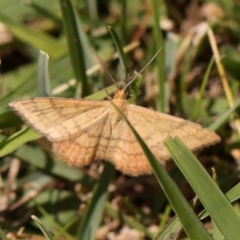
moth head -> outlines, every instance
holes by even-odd
[[[128,98],[128,93],[127,89],[121,86],[115,91],[114,99],[118,99],[125,100]]]

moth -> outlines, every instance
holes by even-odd
[[[116,107],[125,115],[162,165],[172,158],[164,146],[164,141],[169,135],[173,137],[177,136],[193,151],[199,150],[210,145],[215,144],[220,141],[220,137],[215,133],[195,123],[166,114],[127,103],[127,89],[136,78],[144,71],[159,52],[159,50],[140,72],[127,83],[125,87],[118,87],[116,82],[105,67],[99,56],[95,53],[98,61],[102,66],[109,77],[117,85],[117,90],[113,99],[107,100],[72,99],[56,98],[37,98],[24,100],[20,100],[10,103],[10,107],[32,128],[44,136],[53,143],[53,153],[60,159],[72,165],[79,167],[90,164],[94,160],[107,160],[113,163],[117,169],[128,175],[137,176],[152,173],[151,167],[139,143]]]
[[[164,141],[169,135],[173,137],[177,136],[193,151],[199,150],[210,145],[215,144],[220,141],[220,137],[215,133],[195,123],[163,113],[155,111],[128,103],[126,88],[119,88],[116,92],[114,98],[110,100],[65,99],[63,98],[37,98],[24,100],[20,100],[10,103],[10,107],[32,128],[43,135],[53,143],[53,151],[58,158],[72,165],[79,167],[90,164],[94,160],[107,160],[113,163],[117,169],[128,175],[137,176],[151,173],[151,167],[141,147],[124,119],[111,102],[120,109],[142,138],[162,165],[172,158],[164,146]]]

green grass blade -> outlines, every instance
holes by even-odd
[[[201,104],[203,97],[204,92],[207,84],[207,81],[209,77],[210,72],[215,61],[214,62],[214,57],[212,57],[207,69],[204,75],[203,81],[201,86],[199,95],[196,105],[194,113],[192,119],[194,121],[196,121],[198,117],[200,110]]]
[[[55,235],[55,237],[54,235],[55,239],[57,239],[61,238],[63,234],[66,235],[67,240],[75,240],[75,237],[73,237],[68,234],[66,234],[68,229],[75,223],[78,221],[79,221],[79,217],[77,217],[73,218],[70,222],[69,221],[67,225],[60,229],[59,230]]]
[[[48,240],[54,240],[52,236],[42,224],[40,220],[35,216],[32,216],[32,218],[38,226],[44,235],[47,239]]]
[[[239,239],[240,233],[240,218],[236,213],[228,200],[219,188],[192,153],[183,143],[177,136],[174,140],[172,137],[168,137],[166,141],[166,146],[169,151],[173,157],[176,163],[194,190],[197,194],[200,200],[226,239],[236,240]]]
[[[221,127],[229,118],[234,111],[238,108],[240,104],[240,100],[238,101],[234,104],[234,106],[229,109],[219,117],[218,117],[217,121],[213,122],[208,128],[213,131],[215,131]]]
[[[240,183],[239,183],[231,189],[225,194],[229,201],[232,203],[237,200],[240,199]],[[208,215],[209,217],[209,213],[205,210],[203,211],[199,214],[199,215],[201,219],[203,219],[207,217]]]
[[[109,26],[108,28],[111,34],[117,48],[118,53],[119,53],[120,69],[120,79],[123,80],[127,79],[128,76],[127,75],[129,71],[127,61],[126,54],[124,53],[122,45],[120,40],[117,34],[112,27]]]
[[[128,17],[127,10],[127,0],[122,0],[121,2],[122,6],[122,10],[121,25],[121,29],[122,37],[125,44],[127,40],[127,21]]]
[[[20,124],[20,118],[15,114],[13,112],[8,106],[4,106],[0,107],[0,129],[4,129],[9,127],[16,126],[19,122]]]
[[[193,48],[194,50],[193,44],[190,44],[189,48],[187,49],[185,57],[182,71],[181,76],[179,89],[178,98],[179,96],[178,102],[179,100],[180,111],[182,111],[183,110],[184,98],[186,94],[186,88],[187,76],[189,75],[191,67],[192,62]]]
[[[98,8],[97,1],[95,0],[88,0],[90,1],[86,1],[86,2],[88,8],[89,18],[93,20],[97,20],[98,18]]]
[[[79,30],[80,37],[83,48],[84,58],[86,66],[86,69],[90,69],[90,68],[95,66],[96,64],[96,63],[93,57],[92,53],[92,49],[91,49],[89,44],[88,37],[86,34],[80,18],[79,18],[77,14],[76,18],[77,16],[77,26]]]
[[[30,165],[42,170],[43,171],[68,180],[74,182],[80,182],[86,184],[93,184],[95,181],[89,176],[78,168],[74,168],[63,162],[62,161],[54,160],[48,156],[44,150],[40,147],[36,146],[32,147],[32,146],[25,145],[16,150],[17,151],[13,154],[18,158],[19,158]]]
[[[48,53],[51,57],[56,58],[57,58],[63,55],[67,52],[67,47],[61,42],[46,34],[27,27],[22,24],[11,19],[12,18],[5,15],[4,15],[2,11],[0,11],[0,21],[4,23],[13,34],[15,36],[21,40],[28,43],[33,45],[35,48],[43,50],[43,51]]]
[[[106,161],[104,169],[98,182],[94,189],[92,198],[89,203],[83,217],[82,217],[78,235],[78,239],[84,240],[88,240],[95,239],[95,235],[96,231],[99,226],[102,216],[104,209],[104,208],[108,193],[108,186],[111,180],[111,178],[114,172],[114,168],[113,165]]]
[[[25,143],[29,141],[35,140],[41,137],[41,135],[37,133],[30,128],[26,128],[24,129],[19,131],[9,137],[0,143],[0,157],[4,156],[12,152],[17,149]]]
[[[166,38],[165,48],[167,53],[165,58],[166,66],[166,71],[167,75],[171,74],[175,74],[176,70],[176,65],[177,53],[179,45],[179,40],[176,36],[171,33],[170,33],[168,34],[167,35],[167,40]]]
[[[78,20],[73,6],[71,0],[60,0],[60,4],[63,17],[64,24],[64,28],[66,33],[68,43],[69,51],[74,72],[75,77],[77,81],[82,83],[82,96],[87,96],[89,93],[89,89],[86,72],[86,64],[84,60],[84,53],[83,51],[84,47],[80,37],[80,30],[83,31],[83,30],[78,28],[77,20],[78,22]]]
[[[32,1],[29,3],[32,8],[37,12],[46,18],[50,19],[54,22],[55,22],[56,25],[60,27],[62,26],[62,22],[60,18],[48,10],[47,5],[45,6],[47,7],[44,7],[36,2]]]
[[[157,58],[157,63],[159,87],[160,88],[159,97],[159,102],[160,110],[163,112],[165,112],[165,77],[164,58],[165,51],[164,48],[164,42],[161,30],[159,25],[161,17],[159,11],[160,5],[160,1],[158,0],[152,0],[152,5],[154,21],[154,35],[155,39],[154,43],[156,43],[156,50],[162,49],[156,58]]]
[[[70,193],[66,191],[61,191],[57,189],[52,189],[52,191],[48,190],[42,192],[32,200],[30,204],[27,204],[31,207],[36,207],[41,215],[41,218],[39,217],[41,221],[42,225],[47,226],[49,230],[50,229],[54,229],[54,240],[59,239],[75,240],[75,238],[70,235],[67,231],[70,226],[74,224],[74,222],[79,221],[79,216],[77,216],[74,210],[75,209],[73,209],[68,212],[72,212],[72,214],[65,214],[65,217],[60,213],[61,207],[61,206],[65,200],[65,202],[70,201],[71,201],[71,208],[77,207],[79,203],[78,201],[78,204],[76,200],[73,196],[72,198]],[[49,204],[57,212],[59,208],[59,213],[56,214],[54,219],[54,215],[52,215],[52,211],[48,213],[49,209]],[[63,228],[59,222],[57,221],[64,222],[60,220],[66,217],[68,219],[67,223]],[[68,216],[71,215],[71,217]]]
[[[152,169],[158,181],[166,195],[173,208],[175,212],[178,216],[181,222],[186,233],[190,239],[196,239],[194,240],[200,239],[205,240],[207,239],[212,240],[211,236],[204,227],[186,200],[174,181],[172,179],[164,168],[155,157],[152,153],[148,147],[127,119],[113,103],[112,103],[122,116],[122,118],[126,121],[128,126],[131,130],[135,136],[137,140],[141,146],[152,167]]]
[[[37,67],[35,63],[34,65],[27,69],[29,71],[24,72],[22,77],[22,81],[13,88],[6,94],[0,99],[0,104],[3,105],[8,105],[11,101],[15,100],[20,97],[25,95],[26,96],[33,96],[33,94],[37,95],[36,90],[36,82],[32,80],[37,78],[36,77]],[[19,71],[18,73],[18,71],[14,74],[17,79],[18,77]],[[10,80],[13,81],[14,77]]]
[[[167,238],[165,237],[175,236],[179,233],[180,233],[182,229],[182,225],[177,216],[173,218],[164,228],[154,240],[162,240]],[[231,189],[225,194],[226,196],[229,200],[232,203],[237,200],[240,199],[240,183],[239,183]],[[205,210],[199,214],[199,218],[202,220],[209,216],[208,212]]]
[[[240,183],[239,183],[231,189],[226,193],[226,197],[232,202],[236,201],[236,200],[240,199]]]
[[[182,229],[182,225],[178,217],[176,215],[174,218],[173,217],[169,223],[168,221],[168,223],[154,239],[155,240],[162,240],[171,239],[172,236],[177,237],[179,233],[180,233]]]
[[[135,103],[139,92],[140,86],[142,82],[142,75],[139,75],[130,86],[132,91],[130,93],[130,98],[128,100],[129,103]],[[137,74],[136,72],[134,75],[133,78],[135,75],[136,74]]]
[[[50,97],[51,95],[51,85],[48,72],[48,58],[49,60],[48,54],[42,51],[39,52],[38,67],[38,96],[41,97]]]
[[[7,238],[3,230],[0,228],[0,238],[3,240],[9,240],[9,238]]]

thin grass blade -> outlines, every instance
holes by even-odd
[[[182,225],[178,217],[176,215],[163,229],[154,240],[164,240],[168,239],[167,237],[173,236],[177,236],[182,230]],[[240,182],[226,193],[226,196],[229,200],[232,203],[237,200],[240,199]],[[202,220],[209,216],[208,212],[205,210],[199,214],[199,218]]]
[[[108,28],[111,34],[117,48],[118,54],[119,54],[120,68],[121,69],[120,74],[121,80],[127,79],[128,76],[127,75],[129,71],[127,61],[126,54],[124,53],[122,45],[120,40],[117,34],[112,27],[109,26]]]
[[[81,91],[82,95],[83,96],[87,96],[89,93],[89,85],[87,80],[86,71],[86,64],[84,58],[84,46],[81,40],[79,30],[83,31],[82,29],[78,29],[78,26],[77,21],[78,21],[75,10],[72,4],[71,0],[59,0],[63,17],[64,24],[64,28],[66,33],[68,43],[69,51],[74,72],[75,77],[78,83],[82,83]]]
[[[177,165],[188,181],[198,196],[200,200],[226,239],[236,240],[239,239],[240,233],[240,219],[234,210],[229,201],[221,191],[217,185],[208,174],[200,163],[193,154],[183,143],[177,136],[174,140],[172,137],[168,137],[165,143],[167,148],[173,157]]]
[[[159,25],[161,17],[159,10],[163,2],[158,0],[152,0],[152,5],[154,21],[154,35],[155,39],[154,43],[156,44],[155,49],[160,50],[158,49],[162,49],[158,55],[157,57],[158,79],[160,91],[159,94],[159,98],[158,102],[160,107],[161,112],[165,112],[165,76],[164,57],[165,53],[164,46],[164,42],[161,30]]]
[[[211,124],[208,128],[213,131],[217,131],[229,118],[236,110],[239,106],[240,104],[240,100],[236,102],[233,107],[232,107],[224,113],[219,117],[218,118],[216,121]]]
[[[1,142],[0,147],[0,157],[4,156],[12,152],[17,149],[25,143],[29,141],[35,140],[41,137],[41,135],[37,133],[30,128],[26,128],[24,129],[19,131],[15,133]]]
[[[112,164],[111,164],[107,162],[105,164],[104,171],[103,171],[99,180],[95,187],[94,192],[93,190],[93,195],[81,220],[77,239],[86,240],[91,240],[95,239],[95,234],[99,226],[102,216],[104,209],[104,208],[108,194],[108,186],[111,180],[111,178],[114,172],[114,168]]]
[[[173,208],[175,212],[178,216],[181,222],[186,233],[190,239],[196,239],[194,240],[200,239],[205,240],[207,239],[212,240],[212,238],[194,212],[175,183],[164,168],[158,161],[145,143],[121,111],[112,103],[113,105],[127,123],[127,124],[132,131],[147,157],[154,173],[158,181],[166,195]]]
[[[3,240],[9,240],[9,238],[7,238],[7,237],[2,229],[0,227],[0,238]]]
[[[48,67],[48,62],[49,58],[48,54],[42,51],[39,52],[38,67],[38,96],[41,97],[50,97],[51,95],[51,83],[49,78]]]
[[[204,75],[203,81],[201,85],[199,96],[197,101],[194,113],[192,119],[192,121],[196,121],[196,120],[198,117],[200,110],[201,104],[203,97],[204,92],[207,84],[207,81],[209,77],[210,72],[214,63],[214,57],[212,57],[210,62]]]
[[[38,226],[46,238],[48,240],[54,240],[52,236],[48,231],[42,224],[40,220],[35,216],[32,216],[32,218]]]
[[[0,11],[0,21],[6,24],[6,25],[11,32],[18,38],[23,41],[33,45],[36,49],[40,49],[48,53],[51,57],[56,58],[60,57],[66,53],[67,51],[67,47],[63,43],[44,33],[29,28],[22,24],[11,19],[12,18],[5,15],[4,15],[2,11]]]

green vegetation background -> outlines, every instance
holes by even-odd
[[[239,19],[240,5],[235,1],[204,1],[200,2],[168,1],[96,1],[42,0],[28,1],[1,0],[0,5],[0,52],[1,62],[0,89],[1,93],[0,106],[1,141],[0,146],[1,193],[0,198],[0,238],[5,239],[13,239],[13,235],[20,239],[41,239],[44,234],[47,239],[117,239],[117,237],[136,239],[179,239],[186,237],[192,239],[238,239],[239,233],[239,183],[239,137],[240,127],[238,118],[239,94],[239,34],[240,30]],[[197,154],[201,164],[179,139],[168,138],[166,144],[176,164],[171,165],[168,172],[159,164],[136,132],[136,136],[154,169],[154,175],[135,178],[127,177],[116,171],[110,163],[93,163],[90,167],[83,169],[76,169],[55,159],[50,152],[50,143],[25,126],[19,118],[8,107],[9,102],[19,99],[40,96],[104,98],[107,92],[102,89],[109,86],[107,93],[112,93],[115,87],[95,61],[91,48],[99,54],[111,74],[118,81],[122,81],[135,71],[142,69],[156,52],[161,49],[156,58],[133,85],[131,101],[137,104],[197,122],[217,132],[222,138],[221,143]],[[207,218],[208,212],[211,217],[204,221],[204,226],[199,219]]]

